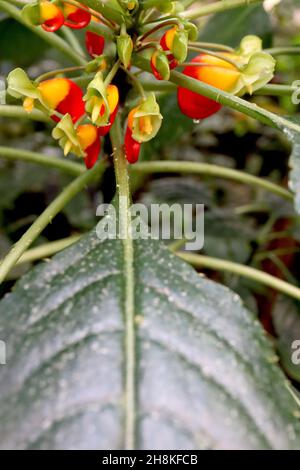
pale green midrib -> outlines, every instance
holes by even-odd
[[[113,148],[115,171],[119,197],[119,209],[120,215],[119,226],[120,232],[126,234],[123,240],[123,256],[125,296],[124,303],[125,327],[125,411],[124,447],[127,451],[135,449],[136,441],[136,357],[135,308],[135,298],[134,253],[133,241],[130,232],[131,218],[129,209],[130,207],[130,193],[127,166],[123,150],[120,122],[118,118],[111,131],[111,139]]]

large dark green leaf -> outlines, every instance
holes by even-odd
[[[269,16],[261,5],[251,5],[215,14],[215,15],[210,18],[200,35],[200,40],[204,41],[222,43],[235,47],[239,44],[240,40],[246,35],[251,34],[255,34],[259,36],[263,39],[265,47],[269,46],[271,42],[272,26]]]
[[[200,277],[193,269],[172,255],[157,241],[142,241],[135,244],[136,379],[136,447],[148,449],[257,448],[300,448],[300,422],[296,419],[297,405],[285,385],[285,380],[274,360],[274,353],[254,318],[242,305],[238,296],[222,286]],[[0,305],[1,325],[0,336],[7,344],[7,365],[1,367],[0,418],[0,448],[5,449],[76,449],[85,448],[108,449],[123,448],[125,439],[124,424],[127,409],[124,405],[124,379],[127,369],[125,347],[129,340],[124,325],[124,279],[123,250],[120,241],[100,242],[94,233],[55,257],[51,263],[37,267],[17,284],[13,293],[6,296]]]

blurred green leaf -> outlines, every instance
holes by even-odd
[[[30,65],[42,58],[48,46],[44,41],[24,26],[9,18],[0,21],[0,59],[12,62],[15,66],[25,67]]]
[[[203,41],[221,43],[234,47],[238,46],[242,38],[249,34],[254,34],[259,36],[263,39],[264,47],[270,47],[272,40],[272,26],[270,18],[268,14],[261,5],[251,5],[215,14],[209,19],[204,28],[200,33],[199,40]]]

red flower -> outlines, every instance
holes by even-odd
[[[126,158],[129,163],[133,164],[137,162],[139,158],[141,148],[141,144],[132,138],[132,133],[133,121],[134,115],[136,111],[136,107],[129,113],[128,120],[127,129],[126,129],[124,145],[125,147],[125,152]]]
[[[88,31],[87,30],[85,40],[86,48],[91,57],[102,55],[104,49],[105,43],[105,38],[102,36],[92,32]]]
[[[118,110],[118,106],[116,106],[116,107],[110,116],[109,124],[108,125],[99,127],[99,135],[104,137],[104,136],[108,134],[111,128],[114,123]]]
[[[85,124],[80,126],[76,129],[76,133],[81,146],[85,153],[85,164],[87,169],[93,168],[97,161],[100,154],[101,148],[101,142],[98,130],[96,127],[91,124]]]
[[[64,24],[69,27],[73,29],[80,29],[84,28],[90,23],[91,19],[91,13],[87,10],[89,9],[82,9],[70,4],[66,3],[64,3],[64,13],[65,19]]]
[[[56,78],[44,81],[39,84],[38,88],[41,93],[43,99],[49,108],[54,110],[63,115],[69,113],[74,123],[85,113],[85,108],[83,100],[83,93],[79,86],[67,78]],[[55,115],[51,116],[54,121],[59,122],[59,117]]]
[[[205,54],[200,54],[191,61],[202,65],[189,66],[184,69],[183,74],[225,91],[230,91],[235,84],[239,77],[239,71],[231,63],[216,57]],[[193,119],[204,119],[216,113],[221,109],[221,105],[215,101],[185,88],[179,87],[178,90],[178,105],[183,114]]]
[[[41,25],[44,30],[48,32],[54,32],[61,28],[64,23],[65,19],[63,13],[59,7],[49,1],[42,1],[39,6],[40,10],[40,17]]]
[[[125,137],[125,152],[127,161],[132,164],[136,163],[138,161],[141,147],[141,144],[136,141],[132,138],[132,133],[131,129],[127,126]]]

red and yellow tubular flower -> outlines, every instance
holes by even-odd
[[[200,54],[191,61],[199,64],[200,65],[189,66],[184,69],[183,74],[225,91],[231,91],[239,79],[240,73],[238,69],[232,64],[219,58],[205,54]],[[183,114],[195,120],[206,118],[216,113],[221,109],[221,105],[213,100],[184,88],[180,87],[178,89],[178,105]]]
[[[69,27],[73,29],[81,29],[86,27],[90,23],[92,15],[87,8],[83,6],[80,8],[70,4],[66,0],[63,4],[63,8],[65,20],[64,21],[64,25]]]
[[[133,125],[134,116],[137,110],[137,108],[135,108],[129,113],[127,127],[126,129],[124,145],[125,149],[125,153],[127,161],[131,164],[133,164],[137,162],[139,158],[141,147],[141,143],[138,142],[132,137]]]
[[[92,32],[88,31],[87,30],[85,38],[85,42],[86,48],[90,56],[94,58],[96,56],[102,55],[104,50],[105,44],[105,38],[102,36]]]
[[[64,15],[60,8],[52,2],[48,1],[42,1],[39,5],[40,22],[43,29],[48,32],[55,32],[63,26],[65,20]]]
[[[51,109],[62,115],[69,113],[74,123],[78,121],[85,111],[82,91],[79,86],[70,80],[65,78],[56,78],[48,80],[39,83],[38,88],[44,101],[50,109]],[[51,115],[52,119],[58,122],[60,118],[55,115]]]
[[[97,161],[100,154],[101,148],[101,142],[98,129],[94,125],[90,124],[84,124],[78,126],[76,130],[76,134],[82,149],[85,155],[84,157],[86,168],[89,169],[93,168]]]

